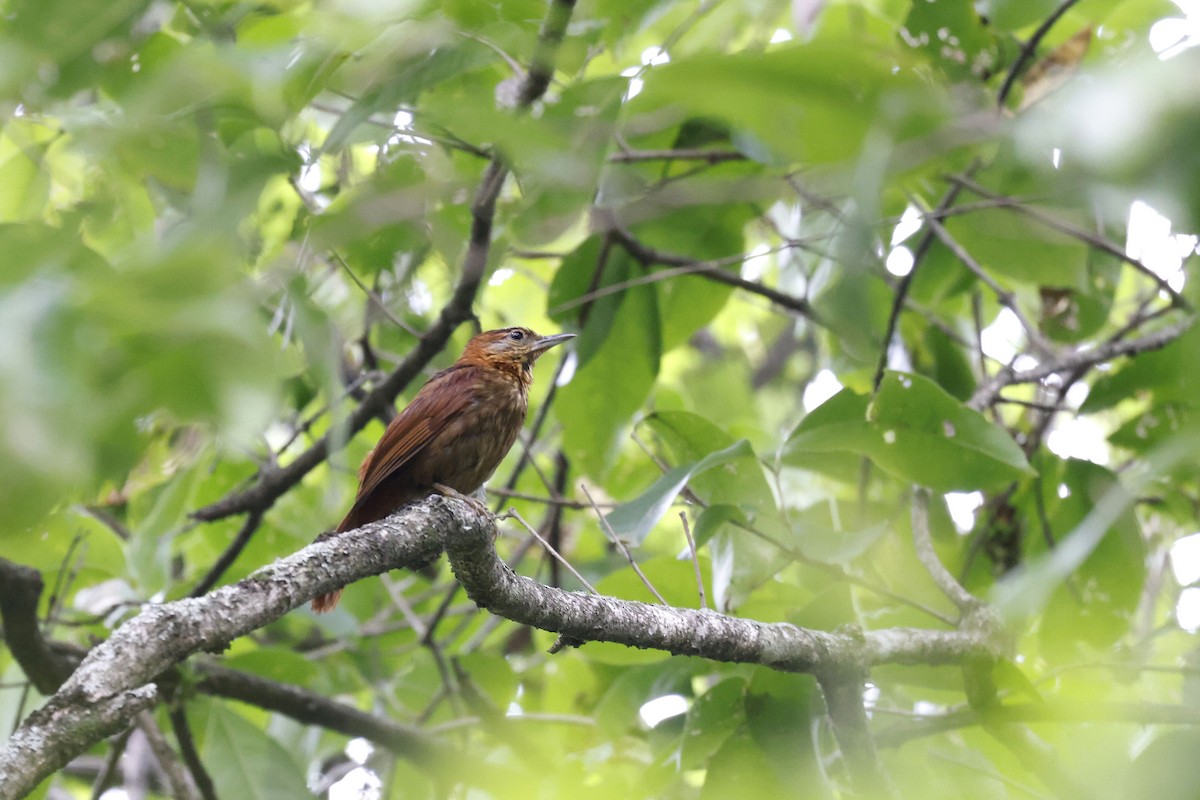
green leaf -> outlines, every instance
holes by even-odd
[[[647,74],[644,91],[627,105],[634,118],[671,111],[727,121],[733,128],[750,132],[782,161],[803,161],[808,164],[849,160],[860,151],[869,130],[887,130],[898,140],[928,129],[941,113],[934,93],[917,79],[915,73],[897,65],[905,63],[901,53],[863,47],[859,43],[814,41],[807,44],[781,47],[765,52],[702,55],[674,61]]]
[[[639,545],[662,517],[676,497],[694,476],[743,457],[753,457],[753,451],[748,442],[743,440],[729,447],[713,453],[692,465],[677,467],[667,472],[644,493],[634,500],[622,504],[609,513],[606,518],[614,533],[628,543]]]
[[[201,752],[219,797],[252,797],[264,800],[292,800],[310,795],[304,777],[304,771],[289,752],[265,732],[222,704],[214,702],[210,706]]]
[[[564,431],[563,444],[566,452],[585,472],[594,476],[602,475],[612,461],[619,437],[633,414],[642,406],[657,376],[661,351],[661,342],[658,310],[654,287],[638,286],[599,301],[580,334],[576,351],[580,363],[570,382],[560,390],[557,406],[558,417],[573,421]],[[623,259],[610,264],[605,276],[617,281],[630,276],[630,261]],[[565,262],[560,271],[569,267]]]
[[[1032,472],[1022,452],[1003,430],[987,421],[981,414],[965,407],[930,380],[921,376],[888,372],[874,401],[844,389],[804,419],[790,437],[784,454],[787,463],[802,467],[811,453],[850,452],[864,455],[895,477],[941,491],[964,491],[997,487]]]
[[[687,713],[680,745],[680,764],[683,769],[701,769],[727,739],[745,724],[743,700],[747,682],[741,678],[729,678],[712,687],[695,699]]]
[[[1200,443],[1200,432],[1193,428],[1152,453],[1138,465],[1138,469],[1125,477],[1124,483],[1109,483],[1099,498],[1089,498],[1087,513],[1069,533],[1058,541],[1054,549],[1044,556],[1028,562],[1007,575],[996,586],[991,598],[999,610],[1011,618],[1024,617],[1042,610],[1055,591],[1090,558],[1115,522],[1125,514],[1138,494],[1155,476],[1166,473],[1178,463],[1193,456]]]
[[[1088,246],[1078,239],[1031,222],[1024,216],[1006,209],[990,208],[946,219],[945,228],[989,274],[1032,285],[1088,289],[1087,272]],[[1064,212],[1053,212],[1058,216],[1064,216]]]

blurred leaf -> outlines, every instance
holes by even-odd
[[[632,115],[645,115],[673,109],[728,122],[731,126],[751,133],[780,159],[817,163],[851,159],[858,151],[872,125],[885,126],[899,140],[927,131],[941,114],[940,101],[907,70],[895,68],[900,55],[841,43],[812,41],[803,46],[783,47],[766,52],[743,52],[730,55],[709,55],[674,61],[649,73],[644,90],[629,105]]]
[[[928,379],[919,376],[888,372],[874,401],[845,389],[809,414],[789,437],[785,455],[787,463],[804,467],[808,454],[841,451],[863,454],[896,477],[943,491],[968,490],[999,486],[1031,471],[1022,453],[1009,436],[976,412],[965,407]]]
[[[661,350],[660,322],[654,287],[638,286],[601,300],[581,331],[576,351],[580,363],[570,383],[560,389],[557,407],[559,417],[573,422],[564,429],[563,443],[566,452],[588,475],[601,476],[611,462],[618,437],[631,416],[642,404],[658,373]],[[614,282],[632,276],[630,261],[620,260],[609,265],[605,277],[611,276]],[[569,267],[565,262],[560,271]]]
[[[1053,550],[1044,557],[1028,562],[997,584],[991,598],[999,610],[1011,618],[1033,614],[1043,609],[1051,594],[1093,554],[1113,525],[1125,514],[1144,484],[1156,475],[1165,472],[1192,453],[1200,439],[1196,429],[1191,429],[1148,456],[1135,473],[1126,476],[1123,482],[1106,483],[1100,497],[1088,498],[1086,514],[1070,532],[1058,540]]]
[[[267,734],[221,704],[212,702],[209,710],[201,754],[219,796],[251,796],[265,800],[281,800],[309,796],[303,770],[290,753]]]
[[[1191,760],[1200,745],[1200,733],[1193,730],[1169,730],[1161,733],[1135,758],[1126,777],[1124,791],[1147,792],[1151,796],[1165,800],[1183,800],[1196,797],[1200,792],[1200,770],[1195,769]]]
[[[652,528],[658,523],[676,497],[694,476],[739,458],[753,457],[753,451],[748,442],[742,440],[729,447],[713,453],[690,466],[674,468],[665,474],[643,494],[634,500],[622,504],[605,516],[614,533],[627,543],[639,545]]]
[[[697,697],[688,711],[680,744],[680,762],[684,769],[701,768],[729,737],[745,724],[744,711],[742,705],[747,682],[739,678],[730,678],[722,681]]]

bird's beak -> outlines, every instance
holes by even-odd
[[[531,352],[535,354],[540,354],[553,347],[569,340],[575,338],[576,334],[570,333],[563,333],[553,335],[541,336],[537,342],[531,347]]]

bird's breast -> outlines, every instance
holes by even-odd
[[[420,463],[413,466],[422,473],[413,477],[423,484],[443,483],[465,494],[473,493],[490,477],[516,441],[527,412],[527,397],[524,387],[506,378],[478,381],[472,388],[471,395],[462,412],[454,417],[434,438]]]

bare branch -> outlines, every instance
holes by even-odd
[[[693,148],[681,148],[679,149],[649,150],[624,150],[611,154],[607,159],[613,163],[636,163],[650,161],[700,161],[713,164],[731,161],[739,161],[746,160],[746,156],[740,152],[734,151]]]
[[[39,628],[37,611],[43,584],[40,572],[0,558],[0,614],[4,627],[4,639],[14,658],[38,691],[47,696],[53,694],[71,672],[49,651]]]
[[[1127,264],[1155,283],[1159,290],[1169,296],[1173,307],[1191,311],[1191,304],[1163,278],[1138,259],[1131,256],[1120,246],[1093,232],[1029,205],[1019,199],[1008,197],[985,188],[966,175],[955,175],[947,178],[952,182],[994,202],[996,207],[1008,209],[1026,216],[1049,228],[1072,237]]]
[[[688,543],[690,556],[694,566],[698,592],[701,608],[706,609],[708,608],[707,600],[696,545],[690,529],[686,511],[680,511],[679,515],[685,536]]]
[[[1000,304],[1011,311],[1018,320],[1035,351],[1045,358],[1053,355],[1053,347],[1045,338],[1035,324],[1024,314],[1016,300],[1014,293],[1006,290],[990,276],[974,258],[949,232],[937,219],[930,215],[924,215],[925,221],[938,239],[958,258],[960,262],[992,291]]]
[[[579,485],[591,504],[604,531],[609,539],[624,557],[645,586],[656,599],[663,605],[669,605],[638,565],[626,545],[612,528],[605,516],[596,505],[594,499],[584,484]]]
[[[962,612],[967,613],[981,606],[981,601],[967,591],[942,564],[933,546],[930,532],[928,511],[929,493],[926,489],[918,488],[914,491],[912,513],[912,533],[917,557],[937,586]]]
[[[1160,349],[1175,341],[1189,329],[1195,320],[1190,316],[1178,322],[1136,339],[1113,339],[1093,347],[1077,350],[1027,370],[1018,371],[1010,367],[1004,368],[987,383],[977,390],[967,405],[976,410],[980,410],[991,405],[1003,389],[1013,385],[1036,382],[1054,374],[1096,365],[1120,357]]]
[[[1055,10],[1035,31],[1023,46],[1017,59],[1011,66],[997,95],[997,106],[1003,107],[1015,83],[1033,57],[1039,44],[1053,26],[1079,0],[1063,0]]]

